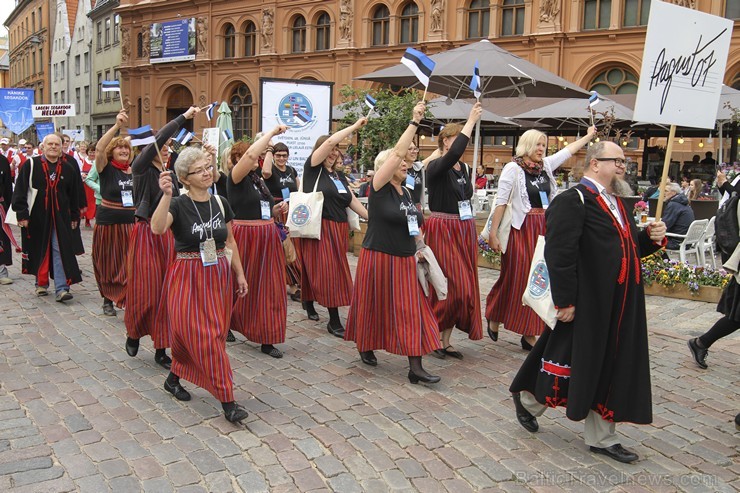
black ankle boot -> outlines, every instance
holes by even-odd
[[[139,339],[135,339],[127,337],[126,341],[125,346],[126,351],[129,356],[134,357],[137,355],[139,347]]]
[[[307,312],[308,317],[310,320],[317,321],[319,320],[319,316],[315,310],[314,306],[313,305],[313,301],[303,301],[302,304],[303,309]]]

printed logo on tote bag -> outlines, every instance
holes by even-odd
[[[311,217],[311,211],[309,207],[305,204],[299,204],[294,210],[291,216],[291,221],[297,226],[303,226],[308,223]]]

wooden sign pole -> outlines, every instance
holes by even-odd
[[[669,133],[668,142],[666,147],[662,177],[659,190],[660,190],[655,218],[656,222],[661,220],[662,213],[665,193],[665,188],[667,184],[668,175],[671,161],[672,149],[675,135],[676,125],[671,125]]]

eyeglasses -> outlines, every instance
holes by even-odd
[[[602,162],[612,161],[614,162],[616,166],[620,166],[624,167],[626,163],[625,159],[621,158],[608,158],[604,157],[606,158],[593,158],[596,160]]]
[[[199,169],[188,173],[187,174],[186,176],[190,176],[196,174],[211,174],[215,166],[211,165],[204,168]]]
[[[288,154],[284,153],[279,153],[274,155],[274,157],[277,159],[286,159],[288,158]]]
[[[408,152],[418,152],[419,150],[419,148],[417,147],[409,147],[408,150]]]

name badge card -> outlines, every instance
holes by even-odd
[[[549,205],[549,198],[547,193],[543,191],[539,191],[539,194],[541,201],[543,209],[547,209]]]
[[[419,230],[418,221],[416,214],[412,214],[407,216],[407,220],[410,237],[411,236],[413,237],[418,235],[419,234]]]
[[[260,201],[261,211],[261,219],[266,220],[270,219],[271,215],[270,205],[268,201],[262,200]]]
[[[131,190],[122,190],[121,193],[122,201],[122,205],[125,207],[130,207],[134,206],[133,198]]]
[[[342,182],[337,178],[332,178],[333,183],[334,183],[336,188],[339,193],[347,193],[347,191]]]
[[[200,251],[202,262],[204,266],[210,266],[218,264],[218,260],[215,242],[214,238],[210,238],[200,243]]]
[[[290,200],[290,192],[289,188],[286,187],[281,189],[281,192],[283,200],[287,202],[288,201]]]
[[[466,220],[473,219],[471,204],[469,200],[464,200],[458,202],[459,215],[461,220]]]
[[[406,180],[405,181],[405,187],[411,190],[414,190],[415,186],[415,178],[412,176],[407,174]]]

